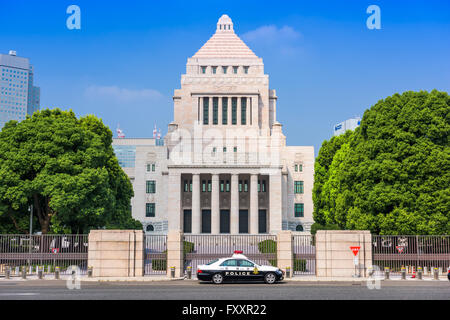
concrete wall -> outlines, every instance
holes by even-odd
[[[354,255],[350,249],[350,246],[360,246],[360,250],[357,256],[357,263],[356,273],[358,273],[363,277],[367,276],[366,269],[372,266],[372,248],[370,231],[328,230],[319,230],[316,235],[316,273],[318,277],[352,277],[355,273]]]
[[[88,267],[93,267],[93,277],[136,277],[144,275],[144,252],[143,248],[144,234],[142,230],[92,230],[89,235]]]

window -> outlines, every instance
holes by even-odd
[[[234,267],[238,265],[237,262],[237,260],[233,259],[228,259],[230,260],[226,260],[220,265],[223,266],[230,267]]]
[[[202,192],[206,192],[206,180],[202,180]]]
[[[151,167],[153,172],[155,172],[155,167],[157,166],[153,163]]]
[[[244,192],[248,192],[248,182],[246,179],[244,182]]]
[[[217,66],[212,66],[212,73],[215,74],[217,73]]]
[[[212,187],[211,180],[208,180],[208,192],[211,192],[212,191]]]
[[[146,231],[149,232],[153,232],[154,230],[154,226],[150,224],[148,226],[147,224]]]
[[[230,183],[228,179],[226,182],[226,192],[230,192]]]
[[[222,68],[223,70],[223,74],[227,74],[227,69],[228,67],[227,66],[223,66]]]
[[[244,69],[244,73],[247,74],[248,74],[249,66],[245,66],[243,67]]]
[[[225,147],[223,147],[223,152],[226,153],[227,152],[227,148]]]
[[[241,123],[242,125],[246,125],[246,118],[247,102],[247,98],[241,98]]]
[[[184,192],[192,192],[192,180],[184,180]]]
[[[156,181],[152,180],[148,180],[150,181],[146,181],[146,193],[148,194],[152,193],[156,193]]]
[[[223,125],[227,125],[228,115],[228,98],[224,97],[223,99],[222,97],[222,123]]]
[[[232,124],[235,125],[237,124],[237,98],[232,98]]]
[[[205,74],[206,72],[207,67],[205,66],[201,66],[202,74]]]
[[[236,153],[237,151],[237,147],[234,147],[233,151]]]
[[[294,193],[297,194],[303,194],[304,192],[304,185],[303,181],[295,181],[294,184]]]
[[[295,164],[295,172],[302,172],[303,170],[303,165],[301,164]]]
[[[220,192],[224,192],[224,180],[221,180],[220,183]]]
[[[254,267],[255,265],[251,262],[247,260],[238,260],[239,266],[242,267]]]
[[[218,124],[218,99],[219,98],[215,97],[213,99],[213,124],[216,125]]]
[[[239,192],[242,192],[242,180],[239,180]]]
[[[146,217],[155,217],[155,203],[146,203]]]
[[[264,180],[261,181],[260,179],[258,182],[258,192],[266,192],[266,181]]]
[[[233,66],[233,73],[236,74],[238,73],[238,68],[240,67],[236,66]]]
[[[147,172],[155,172],[155,164],[153,163],[151,164],[147,164]]]
[[[209,119],[209,99],[208,97],[204,97],[203,100],[203,123],[204,125],[208,125]]]
[[[296,203],[295,206],[295,217],[304,217],[304,204],[302,203]]]
[[[304,229],[302,225],[300,224],[296,226],[296,231],[301,231],[299,232],[304,231]]]

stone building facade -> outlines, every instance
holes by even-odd
[[[170,123],[164,140],[150,139],[114,139],[113,145],[120,163],[132,181],[135,195],[132,201],[132,212],[134,217],[142,222],[146,232],[164,233],[170,230],[180,230],[186,233],[239,234],[277,233],[282,230],[288,230],[308,232],[313,221],[312,216],[313,208],[312,197],[314,161],[314,150],[312,146],[287,146],[281,125],[276,118],[277,100],[276,91],[269,88],[269,76],[265,74],[263,60],[255,55],[235,33],[233,23],[227,15],[223,15],[219,20],[214,34],[195,55],[188,59],[185,73],[181,78],[181,88],[174,91],[174,121]]]

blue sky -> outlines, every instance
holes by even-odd
[[[114,131],[119,122],[127,137],[150,137],[155,123],[165,133],[169,122],[173,119],[172,91],[180,86],[180,75],[185,72],[186,61],[213,35],[218,18],[225,13],[232,18],[236,32],[258,56],[263,58],[266,72],[270,77],[270,88],[278,90],[278,119],[284,126],[284,131],[289,145],[314,145],[317,153],[322,141],[331,137],[333,124],[360,114],[379,100],[395,93],[410,90],[450,90],[450,1],[277,1],[215,1],[117,1],[49,0],[45,1],[17,0],[0,0],[0,53],[6,53],[11,49],[30,59],[35,68],[35,82],[41,89],[41,107],[72,109],[77,115],[96,114]],[[67,30],[66,25],[66,7],[76,3],[81,9],[81,30]],[[367,7],[374,4],[381,8],[381,30],[370,30],[366,27]]]

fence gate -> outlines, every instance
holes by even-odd
[[[87,273],[88,249],[88,235],[0,235],[0,274],[5,274],[6,268],[10,268],[11,272],[11,276],[19,276],[21,268],[26,268],[28,274],[36,274],[38,267],[43,268],[44,274],[54,273],[56,267],[59,267],[61,274],[72,274],[72,266],[78,267],[78,272],[83,275]]]
[[[405,267],[408,273],[412,273],[412,267],[416,268],[421,267],[429,274],[433,268],[440,268],[444,273],[450,265],[450,236],[412,236],[372,235],[372,243],[373,265],[378,266],[382,271],[386,266],[391,270],[391,274],[400,275],[402,266]]]
[[[243,254],[256,263],[262,265],[268,265],[277,266],[276,235],[225,235],[184,235],[184,267],[185,271],[188,266],[192,267],[192,274],[196,275],[197,266],[203,264],[207,263],[215,259],[229,257],[233,254],[235,250],[242,250]]]
[[[314,239],[314,235],[293,235],[293,246],[294,260],[293,273],[296,275],[316,275],[316,251]]]
[[[144,275],[165,275],[167,267],[167,235],[145,235],[144,256]]]

